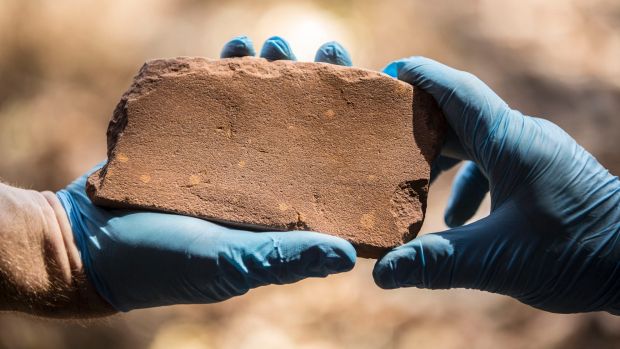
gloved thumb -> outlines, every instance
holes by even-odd
[[[493,254],[496,246],[501,245],[501,230],[497,230],[499,221],[490,215],[484,219],[465,226],[437,233],[423,235],[391,251],[376,263],[373,272],[373,276],[377,285],[385,289],[390,289],[402,287],[412,287],[435,289],[464,288],[472,288],[483,289],[489,285],[485,284],[491,282],[497,266],[493,262]]]

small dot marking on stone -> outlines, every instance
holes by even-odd
[[[124,163],[128,162],[129,159],[127,155],[123,153],[119,153],[117,157],[118,161],[122,163]]]
[[[190,175],[189,177],[189,181],[190,185],[196,185],[200,183],[200,176],[196,175]]]
[[[288,207],[285,203],[280,203],[278,206],[279,210],[281,211],[285,211],[289,208]]]
[[[361,226],[366,229],[370,229],[374,227],[375,223],[375,218],[373,214],[371,213],[366,213],[361,215],[360,222]]]
[[[149,183],[151,180],[151,176],[147,174],[144,174],[139,177],[140,181],[142,181],[144,183]]]
[[[331,109],[328,109],[328,110],[324,112],[324,116],[327,118],[333,118],[335,116],[335,112]]]

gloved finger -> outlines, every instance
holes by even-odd
[[[352,61],[350,56],[346,49],[342,45],[335,41],[331,41],[324,44],[317,50],[315,57],[315,62],[321,62],[344,66],[352,66]]]
[[[509,106],[485,84],[472,74],[454,69],[430,59],[422,57],[412,57],[392,62],[384,68],[384,72],[423,89],[432,95],[438,103],[464,151],[464,156],[479,163],[482,157],[479,153],[495,134],[499,118],[506,115],[510,112]]]
[[[356,260],[356,252],[351,244],[340,238],[323,234],[305,231],[271,232],[260,233],[230,230],[221,234],[209,236],[205,235],[204,240],[197,241],[190,247],[188,252],[197,256],[203,255],[205,249],[209,249],[216,259],[218,283],[203,283],[205,294],[218,295],[221,300],[242,294],[253,288],[269,284],[288,284],[310,277],[324,277],[330,274],[344,272],[352,269]],[[200,269],[200,258],[196,258],[198,271],[195,277],[204,279],[204,270]]]
[[[223,48],[220,54],[220,58],[242,57],[247,56],[255,56],[255,51],[252,40],[246,36],[237,36],[226,43]]]
[[[461,162],[461,160],[448,157],[447,156],[439,155],[434,161],[431,166],[430,179],[431,184],[437,179],[440,174],[450,169],[456,165]]]
[[[406,244],[392,250],[376,263],[373,272],[375,283],[382,288],[389,289],[414,286],[419,288],[440,289],[457,288],[461,287],[485,290],[496,290],[497,282],[501,282],[509,274],[504,272],[502,262],[508,254],[516,252],[510,250],[508,244],[501,241],[503,234],[497,234],[498,230],[503,229],[505,222],[492,215],[466,226],[439,233],[422,235]]]
[[[452,186],[452,191],[447,206],[444,217],[445,223],[450,227],[456,227],[462,225],[475,214],[486,194],[489,190],[489,183],[486,177],[475,163],[468,161],[458,172]]]
[[[270,61],[281,60],[294,60],[295,62],[296,58],[288,42],[284,39],[278,36],[272,36],[265,41],[261,50],[260,57],[264,58]]]

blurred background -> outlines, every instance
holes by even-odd
[[[293,1],[107,0],[0,0],[0,179],[27,188],[58,190],[106,156],[105,130],[113,108],[143,62],[150,58],[186,55],[217,58],[222,45],[233,36],[247,33],[255,42],[258,51],[267,37],[278,34],[288,39],[300,60],[312,60],[316,48],[325,41],[338,40],[349,49],[357,66],[379,70],[390,60],[410,55],[425,55],[480,76],[514,108],[558,123],[615,174],[620,173],[620,2],[616,0],[476,0],[455,2],[439,0],[326,1]],[[434,291],[411,289],[384,291],[374,285],[371,275],[373,260],[360,260],[352,272],[322,280],[306,280],[291,286],[270,286],[251,291],[248,295],[215,305],[178,306],[137,311],[83,324],[44,320],[17,314],[0,313],[0,348],[450,348],[620,348],[620,319],[606,314],[557,315],[541,312],[505,297],[468,290]],[[445,229],[442,218],[454,170],[432,186],[424,233]],[[490,206],[486,201],[476,218],[486,215]]]

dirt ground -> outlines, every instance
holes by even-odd
[[[189,55],[217,57],[222,44],[234,35],[247,34],[254,39],[258,50],[266,37],[277,34],[286,37],[302,60],[311,60],[318,45],[333,38],[341,41],[351,52],[355,65],[378,70],[392,59],[421,54],[478,75],[513,107],[528,114],[547,118],[559,124],[615,174],[620,173],[620,23],[620,2],[613,0],[474,0],[461,2],[388,0],[384,1],[262,1],[136,0],[86,1],[2,0],[0,7],[0,178],[7,182],[29,188],[58,190],[105,157],[105,131],[114,106],[141,64],[149,58]],[[0,313],[0,348],[255,348],[497,348],[620,348],[620,319],[606,314],[558,315],[542,312],[501,296],[469,290],[434,291],[411,289],[384,291],[374,285],[371,275],[373,260],[360,260],[352,272],[319,280],[306,280],[290,286],[269,286],[251,291],[248,295],[215,305],[178,306],[138,311],[88,323],[56,322],[14,314]],[[443,176],[431,189],[425,233],[446,229],[442,217],[454,171]],[[488,214],[489,204],[487,200],[475,218]]]

